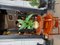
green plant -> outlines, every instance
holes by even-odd
[[[39,4],[40,4],[38,0],[31,0],[30,4],[32,4],[30,5],[34,7],[35,6],[39,6]]]
[[[33,23],[34,25],[33,20],[30,20],[30,18],[34,15],[32,14],[28,16],[27,16],[25,20],[18,19],[20,20],[17,21],[22,25],[19,29],[19,30],[23,29],[27,29],[25,28],[29,29],[33,29]]]

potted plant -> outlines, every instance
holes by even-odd
[[[33,31],[33,27],[34,29],[33,24],[34,24],[32,19],[30,18],[34,15],[32,14],[28,16],[24,19],[26,20],[19,19],[18,22],[20,23],[19,28],[19,32],[29,32]]]
[[[36,8],[43,8],[47,6],[45,5],[49,4],[47,2],[49,1],[43,0],[31,0],[30,5]]]
[[[39,0],[31,0],[30,5],[34,7],[37,7],[38,8],[40,4]]]

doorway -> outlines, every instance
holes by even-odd
[[[7,14],[6,10],[1,10],[0,8],[0,35],[2,35],[5,30],[4,28],[5,24],[5,15]]]

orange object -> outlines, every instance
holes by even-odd
[[[49,11],[44,18],[44,31],[42,32],[46,35],[51,33],[49,32],[51,32],[54,25],[53,21],[53,17],[51,13]]]
[[[59,24],[58,25],[59,22],[58,17],[55,21],[55,27],[57,28]]]
[[[39,26],[36,30],[36,34],[39,35],[41,34],[41,32],[43,25],[42,17],[38,15],[37,18],[37,20],[39,24]]]

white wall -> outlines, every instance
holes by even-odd
[[[56,0],[55,9],[55,15],[58,17],[60,17],[60,0]]]

